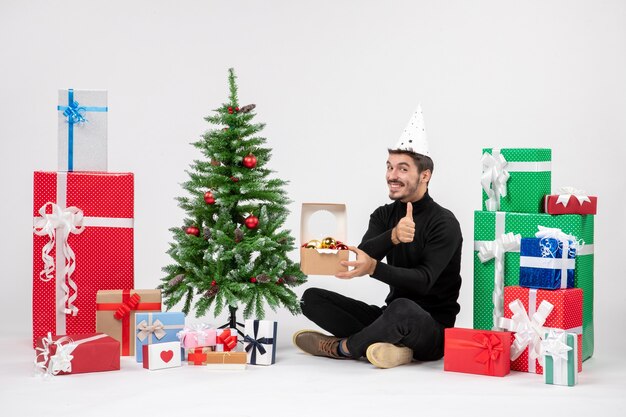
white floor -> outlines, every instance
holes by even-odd
[[[289,340],[281,338],[276,364],[268,367],[250,366],[244,371],[214,371],[194,366],[158,371],[146,371],[131,358],[122,358],[122,371],[44,378],[35,375],[32,363],[34,355],[27,337],[0,338],[0,408],[4,417],[19,414],[26,416],[132,416],[141,415],[214,416],[227,417],[250,416],[402,416],[406,415],[437,416],[530,416],[534,415],[585,416],[592,412],[602,416],[626,416],[626,363],[622,357],[592,358],[584,363],[584,370],[576,387],[544,386],[541,376],[514,372],[503,378],[443,372],[443,362],[418,363],[387,370],[376,369],[365,361],[344,361],[313,357],[301,353],[290,345]]]

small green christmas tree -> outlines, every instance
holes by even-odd
[[[229,101],[205,119],[215,126],[192,145],[201,150],[206,160],[195,160],[188,172],[190,179],[182,185],[190,196],[176,198],[187,214],[183,227],[171,228],[175,241],[167,252],[175,262],[163,268],[166,275],[159,286],[162,290],[165,304],[168,309],[184,299],[183,311],[188,314],[196,298],[194,306],[197,317],[203,316],[212,305],[214,316],[218,316],[227,305],[231,313],[231,325],[235,323],[234,315],[238,307],[244,306],[243,314],[246,319],[253,314],[258,320],[264,317],[266,303],[272,310],[284,305],[293,315],[300,312],[299,300],[290,287],[300,285],[306,280],[297,263],[292,262],[286,254],[296,248],[289,230],[280,230],[288,214],[287,205],[290,201],[283,189],[287,181],[267,178],[273,172],[265,167],[270,159],[270,149],[262,147],[267,140],[256,135],[266,126],[261,123],[253,123],[255,104],[239,107],[235,74],[231,67],[228,78],[230,91]]]

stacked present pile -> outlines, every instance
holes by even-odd
[[[557,195],[551,195],[551,149],[490,149],[483,150],[482,164],[483,211],[475,211],[474,234],[474,329],[447,329],[445,369],[502,376],[513,370],[543,374],[546,383],[572,386],[577,380],[577,373],[582,370],[582,361],[593,355],[593,242],[596,199],[572,188],[565,188]]]
[[[134,191],[133,173],[107,173],[107,91],[83,91],[68,89],[59,92],[58,172],[34,172],[33,301],[33,345],[36,350],[35,365],[49,375],[57,375],[114,370],[120,370],[120,356],[132,356],[147,369],[177,368],[189,356],[198,365],[198,349],[210,349],[212,360],[203,360],[202,364],[234,364],[245,368],[246,363],[267,365],[275,363],[276,322],[246,320],[242,352],[236,352],[239,340],[236,329],[214,329],[204,325],[185,327],[185,314],[178,312],[162,312],[161,290],[134,290],[134,249],[133,245]]]

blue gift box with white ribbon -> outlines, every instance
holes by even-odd
[[[107,171],[107,116],[108,112],[107,97],[107,90],[84,90],[64,89],[59,91],[59,99],[57,108],[58,118],[58,171]]]
[[[549,237],[545,238],[522,238],[520,248],[520,274],[519,285],[523,287],[552,290],[568,288],[574,288],[576,248],[574,241],[566,240],[561,240],[554,238]]]
[[[253,365],[271,365],[275,363],[277,335],[277,322],[266,320],[253,320],[249,319],[245,321],[244,342],[244,348],[247,354],[247,363]]]

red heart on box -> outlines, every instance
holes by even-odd
[[[162,351],[160,354],[161,359],[166,363],[167,363],[173,358],[173,354],[174,355],[172,350],[168,350],[166,351]]]

